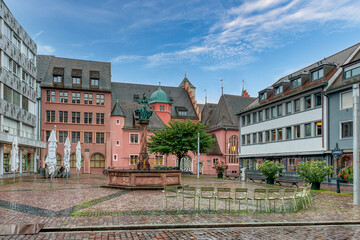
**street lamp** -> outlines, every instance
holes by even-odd
[[[333,157],[336,159],[337,163],[337,172],[336,170],[337,176],[336,181],[337,185],[337,189],[336,192],[339,193],[340,193],[340,185],[339,170],[340,170],[339,167],[339,159],[340,157],[343,153],[343,151],[339,149],[338,144],[337,142],[336,145],[333,151],[332,152]]]

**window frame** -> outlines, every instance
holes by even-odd
[[[349,139],[353,137],[353,121],[344,121],[340,122],[340,139]],[[350,124],[351,135],[347,136],[344,136],[344,125],[346,124]]]
[[[139,144],[139,134],[137,133],[130,133],[129,136],[129,144]],[[131,137],[134,136],[134,138]],[[131,140],[133,139],[134,141]]]

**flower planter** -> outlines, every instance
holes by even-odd
[[[322,183],[312,183],[311,189],[314,190],[320,190],[320,184]]]
[[[275,179],[269,178],[267,178],[266,181],[267,184],[274,184]]]
[[[223,173],[218,173],[218,178],[223,178]]]

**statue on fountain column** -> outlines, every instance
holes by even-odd
[[[148,158],[147,147],[147,127],[149,123],[149,119],[152,115],[152,111],[147,110],[147,106],[151,110],[152,110],[151,106],[150,106],[144,92],[142,99],[137,99],[136,101],[140,104],[140,108],[135,110],[135,114],[138,118],[138,120],[137,120],[140,125],[140,129],[141,133],[140,140],[141,138],[140,144],[141,148],[139,156],[139,160],[137,165],[137,169],[140,170],[150,170],[149,157]]]

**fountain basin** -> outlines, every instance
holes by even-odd
[[[162,189],[166,186],[181,186],[181,170],[151,170],[147,171],[135,170],[112,169],[108,171],[108,185],[103,187],[119,188],[126,189],[140,189],[145,190]]]

